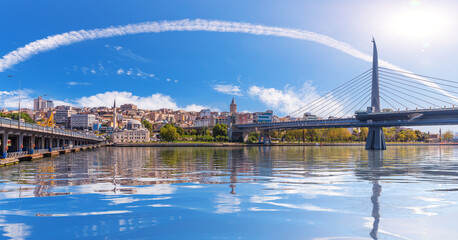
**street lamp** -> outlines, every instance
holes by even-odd
[[[21,112],[21,91],[20,82],[20,78],[18,78],[19,86],[19,101],[18,105],[19,109],[17,110],[19,110],[18,117],[18,128],[20,128]],[[10,77],[14,77],[11,75],[7,76]]]

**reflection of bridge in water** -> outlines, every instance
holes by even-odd
[[[230,137],[234,140],[246,139],[249,133],[255,131],[261,131],[264,143],[270,142],[269,131],[276,130],[331,128],[353,128],[368,127],[369,131],[366,143],[366,150],[385,150],[386,146],[382,127],[411,126],[458,125],[458,109],[455,109],[454,104],[458,99],[453,93],[458,94],[454,89],[458,89],[458,82],[454,81],[420,75],[408,72],[378,67],[378,56],[375,41],[373,41],[373,64],[372,69],[345,83],[329,93],[294,111],[291,115],[296,115],[306,112],[312,119],[300,121],[246,124],[233,125],[229,132]],[[361,111],[370,100],[371,104],[366,111]],[[390,108],[382,109],[380,99],[384,100],[385,106]],[[321,116],[325,116],[334,116],[327,119],[315,119]],[[317,111],[316,116],[309,114],[313,111]],[[355,115],[350,115],[351,111],[355,111]],[[424,104],[431,106],[425,109]],[[370,87],[367,81],[371,82]]]

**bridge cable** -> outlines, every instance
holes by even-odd
[[[311,106],[311,108],[309,108],[306,110],[311,112],[317,110],[317,108],[321,108],[323,103],[324,104],[326,101],[331,101],[334,99],[338,99],[347,96],[351,90],[354,90],[354,88],[349,88],[344,91],[343,91],[338,94],[333,95],[329,96],[326,98],[322,99],[322,102],[321,100],[319,105],[317,102],[314,106]],[[365,84],[361,84],[369,80],[369,76],[357,82],[359,83],[354,85],[361,87],[362,86],[366,86]],[[352,85],[348,85],[352,87],[354,86]],[[323,102],[324,100],[325,102]]]
[[[335,99],[337,100],[330,103],[332,104],[326,106],[324,109],[323,106],[319,106],[323,109],[319,109],[322,110],[316,113],[317,117],[318,115],[326,113],[326,114],[330,113],[335,110],[335,107],[345,105],[345,103],[352,99],[355,95],[358,96],[362,93],[364,93],[368,87],[367,85],[358,85],[360,86],[356,88],[358,89],[352,89],[355,91],[346,96],[345,94],[344,99],[342,102],[338,102],[339,99]]]
[[[367,99],[367,100],[359,109],[359,110],[363,108],[364,108],[364,106],[368,103],[371,98]]]
[[[339,106],[343,106],[350,100],[352,100],[354,95],[360,96],[362,92],[364,95],[364,92],[369,90],[369,87],[364,85],[360,85],[355,91],[356,92],[351,93],[343,102],[335,102],[329,107],[330,106],[325,106],[328,108],[323,108],[320,112],[315,115],[319,116],[318,115],[326,113],[327,114],[325,115],[330,114],[335,110],[337,109],[335,108]],[[345,106],[344,109],[346,108]]]
[[[318,106],[320,106],[319,103],[321,103],[331,97],[335,97],[334,98],[344,93],[345,90],[352,85],[348,84],[351,82],[347,82],[347,85],[339,90],[334,92],[330,92],[327,94],[312,101],[312,103],[308,105],[304,105],[304,106],[292,112],[291,115],[300,113],[301,112],[306,110],[304,109],[308,109],[308,111],[312,111],[309,109],[314,109]],[[357,81],[352,84],[361,84],[361,82],[366,81],[368,80],[369,74],[367,74],[362,78],[364,79],[355,80]]]
[[[439,78],[423,75],[417,74],[410,72],[398,70],[390,69],[389,68],[379,67],[379,69],[387,70],[401,73],[411,75],[417,76],[425,78],[438,80],[441,81],[449,82],[454,83],[458,83],[458,81],[450,80]],[[423,79],[418,79],[421,80]]]
[[[350,109],[350,110],[346,112],[343,116],[343,117],[353,110],[354,110],[354,108],[358,106],[361,102],[368,98],[368,99],[372,98],[370,97],[371,93],[371,91],[366,97],[362,98],[361,99],[358,103],[357,103],[351,108]],[[352,105],[354,102],[356,101],[352,102]],[[357,98],[356,100],[358,100]]]
[[[397,108],[388,101],[384,98],[382,97],[384,96],[380,96],[380,98],[390,105],[393,109],[393,110],[397,110],[395,109]]]
[[[404,85],[410,87],[424,91],[439,95],[444,97],[446,96],[442,94],[434,91],[432,91],[428,89],[421,88],[417,86],[410,85],[405,83],[399,82],[398,81],[383,77],[379,78],[385,80],[392,82],[390,83],[395,83]],[[423,95],[434,99],[435,99],[439,101],[453,105],[455,104],[444,100],[436,99],[438,98],[431,97],[427,95]],[[457,97],[448,97],[451,98],[458,99]]]
[[[406,101],[411,103],[415,106],[419,106],[421,108],[425,109],[427,108],[420,106],[422,105],[418,105],[418,104],[411,101],[396,94],[386,89],[382,89],[385,91],[393,95]],[[385,87],[385,86],[381,84],[380,86]],[[392,89],[391,87],[390,89]]]
[[[382,92],[380,92],[381,96],[383,95],[388,98],[396,102],[406,108],[409,108],[407,106],[402,103],[401,103],[395,99],[391,98],[390,96],[385,94]],[[395,108],[396,110],[396,107]]]
[[[448,102],[431,96],[427,95],[424,94],[417,91],[415,91],[411,89],[406,88],[398,85],[395,86],[395,87],[403,89],[407,91],[408,91],[419,94],[419,95],[427,97],[433,99],[438,100],[440,102],[445,103],[443,102],[448,103],[452,105],[454,105],[455,104],[451,103]],[[440,107],[440,106],[430,102],[424,100],[416,97],[412,96],[413,97],[427,103]],[[403,93],[407,95],[409,94],[405,93]]]
[[[312,101],[312,102],[305,105],[304,105],[297,110],[294,111],[290,114],[294,114],[304,108],[312,104],[316,104],[314,102],[318,101],[319,100],[328,95],[339,92],[336,90],[340,89],[339,91],[344,90],[339,88],[343,88],[341,87],[345,86],[345,88],[349,86],[350,85],[346,85],[356,80],[357,81],[358,81],[362,78],[367,76],[368,74],[372,69],[370,69],[366,71],[360,74],[354,78],[344,83],[336,88],[332,90],[326,94]],[[334,92],[335,91],[336,91],[338,92]]]
[[[340,116],[341,113],[347,109],[348,109],[350,110],[346,112],[349,113],[353,108],[350,107],[351,106],[362,97],[364,98],[364,94],[366,90],[367,91],[370,92],[371,86],[369,86],[361,92],[359,92],[363,94],[356,96],[358,97],[352,98],[355,99],[347,105],[346,103],[347,106],[343,107],[340,111],[336,113],[336,116]],[[347,114],[342,115],[344,116]],[[351,108],[349,109],[348,107],[349,107]],[[350,99],[349,97],[348,99]]]
[[[391,78],[399,80],[404,81],[415,83],[418,83],[418,81],[413,81],[410,79],[416,79],[414,78],[403,76],[403,78],[395,77],[396,76],[390,76],[394,74],[391,73],[387,73],[385,75],[385,72],[380,72],[380,76],[390,77]],[[421,81],[423,81],[431,83],[438,85],[440,85],[448,87],[457,88],[458,90],[458,87],[446,84],[438,83],[431,81],[424,80],[418,79]],[[433,86],[427,86],[436,89],[444,90],[442,88]],[[458,94],[458,92],[452,91],[453,90],[448,90],[446,91],[452,92],[456,94]],[[388,74],[392,74],[390,75]],[[396,75],[398,75],[397,73]]]

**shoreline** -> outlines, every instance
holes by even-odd
[[[319,145],[315,143],[290,143],[256,144],[234,143],[118,143],[114,144],[107,145],[105,146],[114,147],[248,147],[271,146],[365,146],[365,143],[323,143]],[[387,146],[449,146],[458,145],[458,144],[454,143],[386,143]]]

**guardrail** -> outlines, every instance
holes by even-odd
[[[16,120],[5,118],[1,118],[0,116],[0,127],[7,127],[11,128],[28,130],[32,131],[41,132],[66,136],[77,138],[88,139],[98,141],[103,141],[104,139],[96,136],[92,134],[83,133],[75,132],[70,132],[65,130],[48,127],[38,125],[24,122],[20,122]]]
[[[27,155],[29,153],[26,151],[22,151],[20,152],[9,152],[6,154],[6,158],[16,158],[18,157]]]

